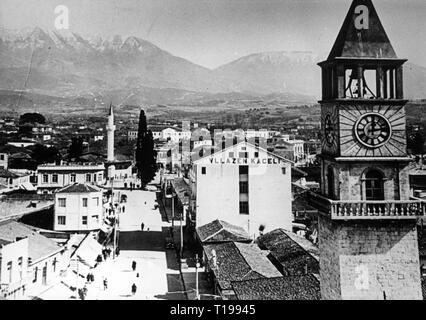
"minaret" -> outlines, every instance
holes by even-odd
[[[322,129],[321,176],[321,194],[312,194],[312,203],[316,205],[321,213],[318,217],[321,295],[323,299],[422,299],[416,221],[426,211],[423,203],[410,199],[409,188],[408,163],[412,160],[407,156],[405,103],[403,95],[403,65],[407,60],[398,58],[381,23],[371,0],[354,0],[341,30],[327,60],[319,64],[322,69],[321,125]]]
[[[114,134],[116,127],[114,124],[114,118],[113,107],[111,103],[108,118],[108,123],[106,128],[107,132],[107,138],[108,142],[107,147],[107,161],[112,163],[115,159],[114,158]]]

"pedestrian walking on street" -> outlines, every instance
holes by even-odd
[[[122,209],[123,214],[125,211],[125,206],[123,204]]]
[[[91,275],[89,272],[86,277],[87,283],[90,283],[91,281]]]
[[[143,222],[141,224],[141,230],[144,231],[144,226],[145,226]]]
[[[136,263],[134,260],[132,263],[132,270],[135,271],[136,269]]]
[[[107,278],[104,278],[103,283],[104,286],[104,290],[107,290],[108,286],[108,283]]]
[[[131,288],[132,295],[135,295],[137,290],[137,287],[135,283],[134,282]]]

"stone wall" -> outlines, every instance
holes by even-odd
[[[319,217],[319,226],[320,271],[321,281],[321,294],[323,299],[418,299],[422,299],[420,275],[420,268],[417,239],[417,231],[415,227],[415,221],[376,221],[354,222],[333,222],[324,217]]]

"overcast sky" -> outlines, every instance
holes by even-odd
[[[308,51],[328,53],[343,22],[352,0],[0,0],[0,26],[10,29],[32,28],[38,26],[46,30],[53,30],[55,17],[54,8],[58,5],[65,5],[69,8],[70,20],[70,30],[85,35],[100,35],[107,38],[117,33],[125,37],[131,35],[143,38],[174,54],[206,67],[213,68],[251,53],[267,51]],[[379,15],[399,57],[408,59],[412,62],[426,66],[426,0],[373,0]]]

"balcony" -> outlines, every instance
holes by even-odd
[[[426,215],[426,202],[419,200],[400,200],[378,201],[349,201],[331,200],[321,195],[314,193],[310,193],[309,200],[310,204],[320,210],[321,213],[327,215],[333,220],[380,220],[391,219],[395,220],[408,219],[416,219]]]

